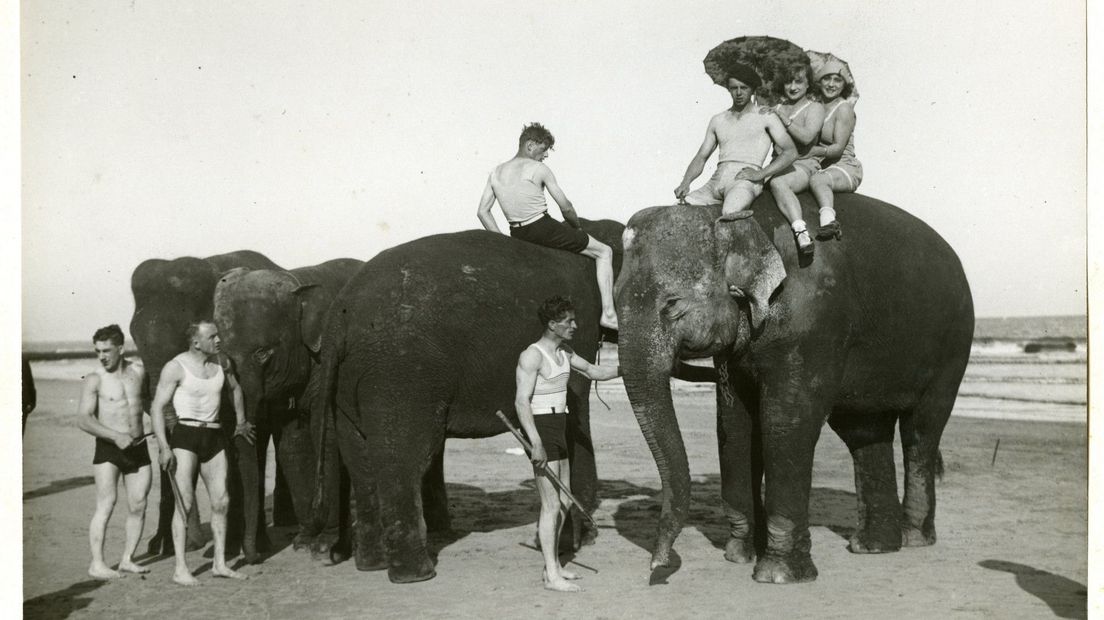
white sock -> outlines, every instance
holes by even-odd
[[[791,225],[792,229],[795,234],[798,234],[807,230],[807,226],[804,220],[799,219],[794,221]]]
[[[836,220],[836,213],[833,207],[823,207],[819,211],[820,226],[824,226]]]

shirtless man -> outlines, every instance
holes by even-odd
[[[122,474],[128,502],[128,512],[125,525],[126,539],[119,570],[135,573],[146,573],[150,570],[134,563],[132,557],[140,539],[144,523],[147,496],[151,485],[151,463],[142,422],[141,389],[144,379],[144,368],[123,358],[124,335],[118,325],[113,324],[97,330],[91,339],[101,366],[84,378],[77,414],[79,428],[96,437],[93,465],[97,499],[96,508],[89,527],[89,539],[92,558],[88,573],[93,578],[103,580],[118,578],[121,574],[107,566],[102,558],[106,528],[116,502],[116,492],[119,478]]]
[[[532,445],[531,459],[541,504],[538,526],[538,535],[545,563],[543,581],[546,589],[573,592],[582,590],[568,581],[579,577],[561,566],[557,555],[563,518],[570,501],[559,493],[547,476],[545,467],[566,484],[570,483],[570,467],[567,458],[566,427],[567,415],[566,400],[568,380],[572,369],[594,380],[608,380],[620,376],[620,369],[593,365],[564,345],[571,340],[577,328],[573,306],[570,300],[558,296],[546,300],[538,310],[538,317],[544,327],[542,337],[523,351],[519,357],[516,373],[515,407],[521,424]]]
[[[253,428],[246,420],[243,393],[234,375],[222,366],[219,358],[220,342],[217,326],[211,321],[200,321],[190,325],[188,331],[189,349],[173,358],[163,369],[151,408],[152,425],[160,446],[159,464],[176,479],[183,506],[178,506],[172,521],[172,531],[176,564],[173,579],[178,584],[189,586],[200,585],[187,566],[185,555],[185,524],[181,516],[191,510],[195,502],[195,474],[197,467],[210,497],[214,551],[212,573],[216,577],[247,579],[245,575],[229,569],[225,561],[225,546],[228,503],[226,441],[219,424],[220,397],[224,381],[231,387],[237,424],[235,435],[242,435],[251,444],[253,440]],[[164,410],[170,398],[179,417],[170,442],[167,437]]]
[[[762,115],[753,95],[762,80],[751,67],[733,63],[729,68],[727,86],[733,102],[731,108],[712,117],[708,125],[705,138],[698,151],[689,164],[682,181],[673,192],[681,204],[708,205],[722,204],[722,221],[737,219],[735,214],[747,208],[755,198],[762,193],[764,180],[786,169],[797,159],[797,149],[777,115]],[[710,180],[693,192],[689,191],[690,183],[700,176],[708,159],[719,146],[720,150],[716,171]],[[761,167],[773,144],[777,156],[767,167]]]
[[[583,231],[573,206],[558,184],[551,170],[543,162],[554,145],[555,140],[552,134],[538,122],[524,127],[519,139],[519,148],[514,157],[496,167],[489,177],[480,201],[477,213],[479,219],[488,232],[501,232],[491,212],[491,208],[497,200],[509,224],[511,237],[548,247],[582,254],[596,260],[597,279],[603,312],[598,324],[612,330],[617,330],[617,318],[613,298],[613,273],[611,248]],[[552,196],[569,226],[548,216],[544,192],[546,188]]]

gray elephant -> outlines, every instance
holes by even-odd
[[[580,255],[548,249],[485,231],[468,231],[423,238],[385,251],[368,261],[332,304],[323,335],[322,384],[332,396],[317,413],[335,429],[341,457],[350,473],[357,513],[355,530],[356,566],[363,571],[388,568],[391,581],[400,583],[427,580],[436,574],[427,552],[420,481],[447,437],[488,437],[507,431],[494,412],[501,409],[514,417],[515,369],[519,353],[540,336],[541,325],[534,314],[539,304],[554,293],[573,296],[579,325],[573,344],[576,353],[593,362],[598,347],[600,303],[593,261]],[[578,374],[569,379],[569,435],[572,490],[588,512],[597,508],[597,480],[589,421],[589,382]],[[615,249],[614,267],[619,266],[621,224],[612,221],[584,222],[585,231]],[[577,545],[594,536],[575,519],[567,537]]]
[[[275,269],[281,268],[263,255],[254,251],[242,250],[205,258],[183,257],[171,260],[149,259],[142,262],[133,272],[131,282],[135,308],[130,324],[130,331],[146,371],[146,383],[142,390],[143,408],[148,411],[164,365],[188,347],[185,331],[190,322],[212,318],[214,289],[221,274],[234,268]],[[149,543],[148,553],[170,555],[173,551],[171,524],[175,504],[168,477],[162,471],[159,515],[156,533]],[[239,492],[232,488],[228,548],[240,539],[242,517]],[[189,519],[188,538],[190,548],[201,546],[204,540],[199,528],[198,515],[193,512]],[[175,415],[170,402],[165,408],[171,424],[175,424]],[[233,412],[225,398],[221,412],[229,414],[231,423]]]
[[[691,494],[686,454],[674,412],[668,378],[677,359],[713,357],[718,373],[718,436],[723,505],[731,532],[724,557],[735,562],[757,561],[753,575],[758,582],[808,582],[818,575],[810,554],[808,509],[814,449],[825,419],[847,445],[853,457],[859,512],[858,528],[850,542],[852,552],[885,552],[936,541],[934,476],[942,466],[938,446],[969,357],[974,321],[971,293],[958,258],[945,241],[920,220],[891,205],[861,195],[839,194],[838,209],[848,226],[848,239],[819,244],[814,262],[799,262],[790,229],[768,195],[756,200],[754,214],[734,222],[717,222],[719,208],[678,206],[646,208],[633,216],[624,231],[624,266],[615,288],[621,330],[619,352],[627,394],[663,481],[663,501],[652,568],[668,565],[671,547],[685,520]],[[899,421],[906,473],[902,514],[894,472],[893,439]],[[762,473],[765,477],[765,524],[755,518]],[[800,196],[806,219],[815,220],[815,206],[808,195]],[[756,549],[756,529],[766,542]]]
[[[271,437],[276,447],[277,460],[287,482],[300,530],[295,546],[313,543],[317,552],[327,551],[337,537],[339,509],[335,503],[325,507],[328,532],[317,532],[308,526],[316,520],[309,517],[315,482],[315,458],[309,426],[310,400],[315,394],[307,389],[321,344],[322,321],[328,307],[347,280],[363,265],[362,261],[345,258],[293,270],[236,268],[222,275],[214,291],[214,318],[220,330],[223,351],[233,360],[243,392],[248,420],[256,426],[257,438],[252,447],[241,437],[235,437],[245,516],[242,546],[247,563],[260,561],[256,541],[266,539],[263,500],[268,443]],[[336,469],[328,479],[334,483],[340,478]],[[335,490],[329,497],[336,502],[340,494]]]

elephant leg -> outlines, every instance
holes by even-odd
[[[353,544],[356,569],[362,571],[371,571],[387,569],[389,565],[386,552],[383,545],[382,532],[380,525],[376,478],[365,440],[358,435],[344,416],[339,415],[336,424],[340,457],[350,477],[356,508],[356,519],[352,527],[354,540]]]
[[[756,389],[748,377],[731,372],[728,364],[718,359],[719,380],[717,386],[717,434],[720,465],[722,503],[729,530],[729,536],[725,546],[725,560],[736,563],[750,563],[755,560],[757,551],[763,552],[765,544],[764,516],[761,491],[762,475],[762,449],[756,412],[758,408]]]
[[[592,515],[598,507],[598,481],[594,449],[590,425],[590,406],[589,402],[590,382],[582,376],[572,375],[568,393],[568,407],[569,413],[566,437],[570,467],[570,487],[573,495],[583,505],[577,510],[583,510]],[[562,552],[576,551],[584,545],[593,545],[599,532],[584,518],[574,515],[574,509],[568,511],[568,517],[564,524],[560,540]]]
[[[325,420],[327,427],[325,444],[321,448],[325,452],[323,464],[323,482],[326,486],[324,494],[325,504],[320,507],[322,530],[301,532],[300,544],[305,544],[308,539],[313,558],[321,560],[327,564],[341,560],[340,556],[345,553],[338,543],[343,540],[342,523],[343,496],[347,497],[349,483],[344,479],[337,433],[334,419]],[[343,414],[338,413],[337,420],[347,422]]]
[[[811,557],[808,512],[814,452],[828,409],[813,395],[807,392],[795,393],[793,385],[808,386],[813,383],[804,377],[788,376],[761,384],[760,403],[764,458],[767,543],[766,553],[758,559],[753,574],[755,581],[770,583],[795,583],[813,581],[818,575]]]
[[[277,490],[281,479],[285,481],[287,494],[291,502],[295,515],[292,525],[300,525],[300,533],[309,528],[311,505],[313,499],[315,480],[315,461],[309,426],[293,416],[274,429],[277,467]],[[274,525],[281,525],[276,516],[277,498],[274,490]]]
[[[264,425],[258,425],[254,444],[250,445],[243,436],[234,437],[235,457],[230,461],[231,497],[237,496],[240,508],[237,512],[240,519],[230,519],[231,524],[238,520],[239,533],[238,537],[246,562],[253,564],[260,561],[257,545],[258,538],[265,528],[264,497],[264,474],[269,431]]]
[[[903,448],[905,476],[904,507],[901,535],[902,545],[907,547],[931,545],[936,542],[935,516],[936,506],[935,478],[943,474],[943,465],[939,445],[942,433],[951,414],[965,365],[964,359],[961,364],[950,364],[944,367],[932,382],[914,408],[901,414],[900,421],[900,431]]]
[[[427,530],[431,532],[448,532],[451,528],[451,523],[447,493],[444,475],[444,448],[443,443],[441,449],[436,452],[422,481],[422,495],[423,509]]]
[[[897,412],[862,413],[834,410],[827,422],[847,446],[853,458],[858,514],[858,527],[848,544],[852,553],[881,553],[897,551],[901,545],[901,508],[898,495],[893,448]]]
[[[174,554],[174,544],[172,539],[171,524],[175,509],[175,500],[167,472],[159,467],[160,475],[160,487],[157,527],[154,535],[148,543],[147,553],[153,555],[161,555],[170,556]]]

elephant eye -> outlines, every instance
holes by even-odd
[[[273,352],[272,348],[260,347],[253,352],[252,359],[257,363],[261,365],[265,364],[271,356]]]

